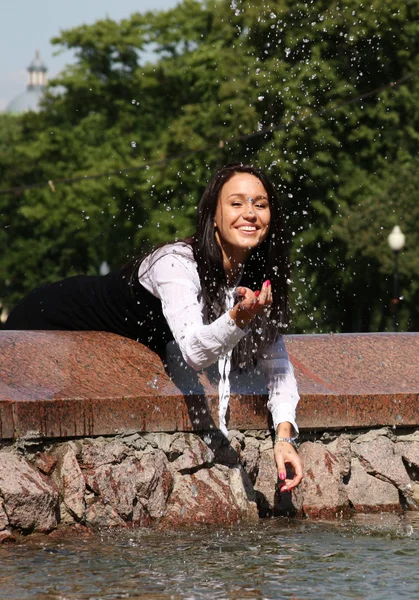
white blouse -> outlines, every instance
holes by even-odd
[[[234,306],[236,285],[227,291],[227,311],[212,323],[208,323],[207,311],[202,298],[202,292],[196,264],[191,246],[182,242],[164,246],[145,258],[139,269],[139,281],[148,291],[161,300],[163,313],[171,330],[185,362],[196,371],[204,369],[217,362],[220,375],[219,390],[219,428],[227,436],[225,419],[230,395],[230,371],[232,350],[247,332],[239,327],[229,315],[229,310]],[[298,433],[298,429],[295,419],[295,412],[299,397],[293,368],[286,351],[283,336],[278,336],[276,342],[258,359],[258,363],[265,375],[266,385],[269,391],[268,408],[272,414],[275,430],[280,422],[290,422]]]

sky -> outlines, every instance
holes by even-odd
[[[68,52],[58,56],[53,56],[58,49],[50,44],[50,39],[58,35],[61,30],[69,29],[84,24],[90,24],[102,18],[108,17],[118,21],[128,17],[135,12],[144,12],[148,10],[164,10],[176,6],[181,0],[0,0],[0,111],[4,111],[11,100],[26,89],[28,76],[27,69],[38,48],[42,59],[48,69],[47,78],[54,78],[66,64],[72,61],[72,54]]]

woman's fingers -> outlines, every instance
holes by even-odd
[[[268,280],[263,284],[261,289],[254,292],[250,289],[245,287],[238,287],[236,290],[236,294],[241,298],[240,303],[242,308],[254,314],[260,313],[267,309],[272,303],[272,291],[270,281]]]
[[[272,304],[272,290],[270,280],[266,280],[262,286],[260,291],[254,293],[257,297],[257,302],[259,310],[256,312],[261,312]]]
[[[240,286],[236,288],[236,293],[238,296],[245,297],[248,292],[250,292],[252,291],[248,288]]]
[[[257,296],[253,291],[248,288],[242,287],[238,287],[236,290],[236,294],[240,299],[240,304],[242,308],[249,311],[253,311],[257,302]]]
[[[277,442],[274,446],[274,454],[278,472],[280,492],[284,492],[289,491],[295,487],[301,482],[303,475],[302,463],[300,458],[293,445],[287,442]],[[290,466],[294,475],[292,478],[286,478],[287,473],[286,466]]]
[[[291,463],[294,471],[294,478],[285,480],[285,485],[281,488],[281,492],[289,491],[295,487],[299,485],[302,480],[303,476],[302,471],[301,461],[297,461],[299,462]]]
[[[280,482],[280,486],[281,485],[285,484],[286,476],[286,469],[284,457],[282,452],[277,452],[279,453],[275,453],[275,456],[278,474]]]

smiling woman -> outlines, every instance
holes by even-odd
[[[228,284],[232,285],[237,281],[242,270],[253,249],[259,247],[266,239],[268,235],[271,217],[268,195],[260,179],[251,173],[245,172],[237,172],[223,185],[217,203],[214,220],[215,238],[221,251],[223,260],[223,269]],[[272,304],[271,282],[267,279],[261,290],[251,290],[243,287],[237,288],[238,294],[242,296],[242,302],[230,311],[230,316],[242,327],[246,327],[256,314]]]
[[[288,358],[281,333],[287,318],[287,278],[289,269],[282,208],[273,185],[263,172],[252,166],[236,164],[223,167],[210,180],[199,203],[196,232],[192,237],[159,246],[145,256],[135,259],[121,269],[103,276],[77,276],[38,288],[21,300],[5,324],[7,329],[80,330],[108,331],[139,341],[158,353],[165,361],[167,344],[174,339],[188,368],[201,370],[218,363],[219,376],[219,428],[227,436],[226,417],[230,393],[229,373],[231,369],[249,371],[257,365],[264,371],[269,395],[268,407],[271,412],[276,435],[274,450],[281,490],[286,491],[298,485],[302,477],[302,466],[293,442],[296,431],[295,410],[299,398],[292,366]],[[286,464],[293,468],[293,475],[287,480]]]

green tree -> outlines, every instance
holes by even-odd
[[[253,162],[267,169],[281,192],[292,234],[294,331],[369,331],[392,327],[387,301],[391,281],[391,253],[382,247],[393,224],[399,223],[406,206],[410,212],[409,238],[418,227],[418,214],[412,208],[419,129],[418,82],[419,41],[417,35],[419,0],[406,2],[346,0],[344,4],[315,0],[311,2],[268,0],[262,5],[245,0],[185,0],[172,10],[133,15],[117,24],[109,19],[61,33],[54,43],[75,52],[76,60],[51,86],[40,115],[26,114],[18,120],[15,143],[4,153],[0,138],[0,167],[5,187],[45,182],[45,186],[0,198],[7,229],[1,234],[8,251],[0,259],[0,295],[11,305],[17,297],[39,283],[77,272],[96,272],[103,259],[115,267],[157,242],[192,233],[197,201],[211,173],[221,164],[237,160]],[[404,328],[418,327],[417,264],[409,259],[403,265],[404,304],[402,321]],[[411,191],[401,201],[394,200],[408,180]],[[72,183],[59,183],[64,178],[80,178]],[[156,57],[150,61],[147,52],[152,48]],[[380,219],[381,235],[374,229]]]

